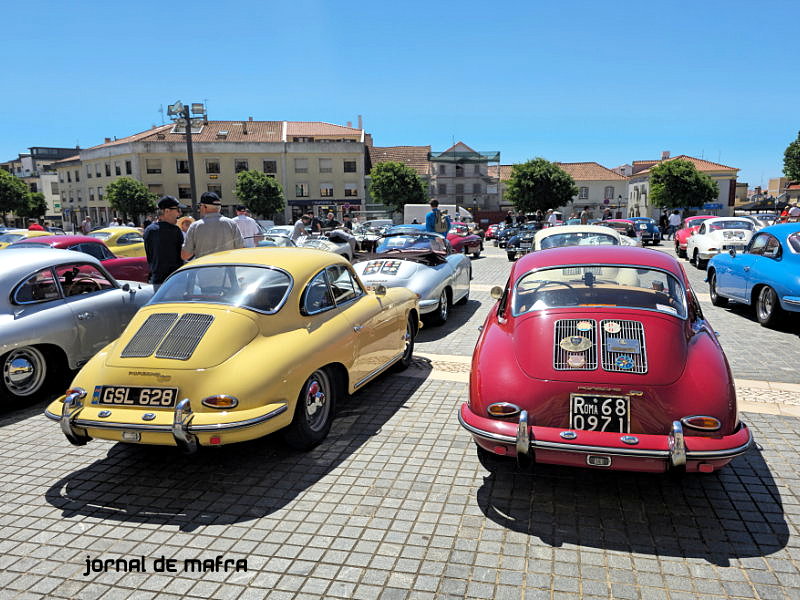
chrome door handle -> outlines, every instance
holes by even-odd
[[[745,272],[749,272],[750,268],[749,266],[745,266],[743,269]]]
[[[357,325],[353,327],[354,332],[358,333],[359,332],[362,330],[363,326]]]
[[[94,313],[88,312],[78,313],[77,318],[80,320],[86,320],[91,319],[94,315]]]

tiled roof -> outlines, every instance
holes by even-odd
[[[557,165],[569,174],[576,180],[585,181],[589,180],[594,181],[600,181],[615,180],[626,181],[627,178],[595,162],[565,163],[556,162]],[[499,171],[501,181],[506,181],[510,180],[513,165],[489,166],[489,175],[496,177]]]
[[[445,152],[459,151],[457,146],[461,146],[467,150],[460,150],[463,151],[468,151],[477,153],[476,151],[461,141],[460,141],[455,144],[449,148],[444,151]]]
[[[58,165],[62,166],[70,163],[79,161],[80,156],[76,154],[76,155],[69,157],[61,159],[52,163],[54,165]]]
[[[787,184],[786,190],[800,190],[800,183],[792,183],[788,185]]]
[[[414,169],[418,175],[425,176],[430,174],[430,164],[427,158],[428,154],[431,150],[431,146],[405,146],[383,147],[373,147],[368,147],[370,161],[373,165],[390,161],[402,163]]]
[[[737,171],[740,169],[685,155],[671,157],[663,161],[634,161],[634,175],[645,174],[654,166],[661,163],[679,159],[691,162],[699,172],[710,171],[718,171],[722,170]],[[642,166],[646,165],[645,168],[636,169],[637,165]]]
[[[283,121],[248,121],[208,121],[199,133],[193,133],[192,138],[194,142],[214,142],[218,141],[235,142],[282,142]],[[346,136],[360,140],[362,130],[321,122],[307,122],[287,121],[286,125],[288,142],[294,136],[318,136],[322,137],[335,136]],[[173,132],[173,124],[169,123],[135,134],[92,147],[93,149],[140,141],[156,141],[181,142],[185,140],[185,132]],[[227,131],[225,135],[219,134]]]
[[[583,181],[598,181],[617,180],[626,181],[627,178],[610,169],[603,166],[596,162],[589,162],[567,163],[556,162],[556,164],[573,177],[573,179]]]
[[[342,135],[349,136],[360,137],[362,130],[355,128],[349,127],[323,122],[287,121],[287,141],[291,141],[291,136],[337,136]]]

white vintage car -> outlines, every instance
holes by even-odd
[[[626,246],[637,246],[637,240],[628,237],[609,227],[602,227],[586,224],[588,225],[569,225],[545,228],[536,232],[531,243],[533,252],[555,247],[572,246],[613,245]]]
[[[689,259],[698,269],[705,269],[709,259],[722,252],[734,249],[740,252],[748,245],[755,231],[756,227],[752,220],[741,217],[718,217],[704,220],[699,229],[688,238],[686,254]]]

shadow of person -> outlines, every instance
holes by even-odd
[[[511,460],[493,460],[483,465],[491,469],[477,493],[477,504],[486,517],[508,529],[539,538],[543,543],[555,547],[569,544],[652,555],[701,558],[719,566],[730,566],[730,559],[769,555],[787,546],[789,534],[779,490],[759,450],[753,450],[712,475],[690,474],[681,477],[536,465],[532,474],[519,472]]]
[[[329,435],[319,446],[306,453],[293,451],[285,445],[280,433],[253,441],[210,449],[204,447],[197,455],[186,457],[172,447],[119,444],[112,446],[105,457],[56,481],[45,494],[46,500],[67,518],[82,516],[127,522],[173,525],[184,531],[192,531],[201,526],[239,523],[267,515],[283,507],[339,465],[372,437],[378,434],[385,423],[402,407],[424,380],[405,377],[402,387],[388,377],[379,379],[365,389],[339,402],[336,417]]]

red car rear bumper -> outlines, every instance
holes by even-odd
[[[498,455],[516,456],[527,453],[535,462],[573,466],[603,468],[631,471],[662,472],[672,468],[684,468],[689,472],[709,472],[721,468],[735,457],[748,451],[753,443],[752,434],[743,422],[732,435],[715,437],[694,436],[685,434],[679,421],[674,421],[671,433],[667,435],[629,434],[576,430],[528,425],[526,412],[521,419],[521,424],[478,416],[464,402],[458,414],[460,424],[470,432],[479,446]]]

